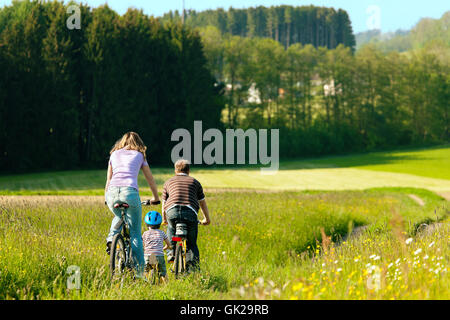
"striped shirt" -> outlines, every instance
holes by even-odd
[[[205,196],[200,182],[186,174],[177,174],[177,175],[168,180],[164,185],[162,194],[162,198],[165,202],[164,205],[164,209],[166,212],[173,207],[177,205],[185,206],[190,208],[197,214],[200,207],[199,205],[199,201],[204,200]]]
[[[158,229],[150,229],[144,233],[142,237],[144,246],[144,254],[147,255],[153,254],[157,256],[164,256],[164,250],[163,252],[164,245],[164,241],[168,238],[166,234],[162,230]]]

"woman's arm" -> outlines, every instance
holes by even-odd
[[[154,200],[156,201],[160,201],[159,198],[157,187],[153,177],[149,166],[147,165],[146,165],[142,167],[142,170],[147,181],[152,192]]]
[[[106,195],[109,185],[113,173],[111,164],[108,165],[107,175],[107,179],[105,187],[105,198],[106,196]]]

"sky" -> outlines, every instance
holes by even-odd
[[[355,33],[366,31],[372,29],[380,29],[384,32],[389,32],[399,30],[397,29],[409,30],[422,18],[428,17],[433,18],[440,18],[446,11],[450,10],[450,1],[446,0],[184,0],[186,9],[194,9],[198,11],[209,9],[215,9],[220,7],[227,9],[231,6],[235,8],[245,8],[259,6],[293,5],[294,6],[311,5],[331,7],[344,9],[349,13],[352,23],[353,29]],[[120,14],[124,14],[129,6],[141,9],[148,15],[160,16],[169,11],[182,10],[182,6],[183,0],[75,0],[78,2],[88,3],[93,8],[105,3]],[[12,0],[0,0],[0,7],[11,4]]]

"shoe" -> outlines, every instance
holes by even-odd
[[[107,254],[110,255],[111,249],[111,241],[108,241],[106,245],[107,246],[106,251]]]

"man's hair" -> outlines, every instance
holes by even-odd
[[[150,225],[148,226],[152,229],[160,229],[161,224],[157,224],[159,225],[151,225],[150,227]]]
[[[190,170],[190,166],[189,161],[184,159],[181,159],[177,161],[176,162],[174,166],[175,166],[175,172],[178,173],[183,173],[188,174]]]

